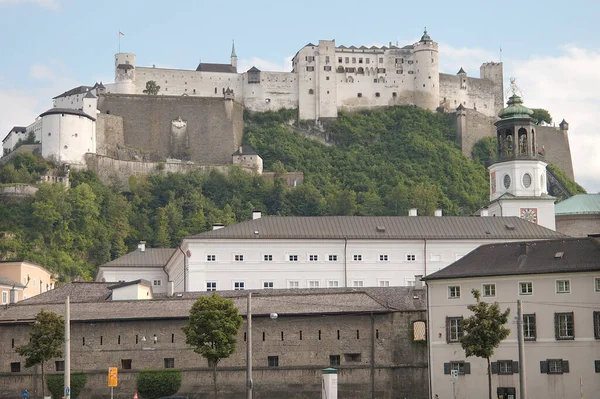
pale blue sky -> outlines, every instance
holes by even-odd
[[[337,44],[358,45],[386,44],[391,41],[404,45],[417,41],[426,25],[431,37],[440,43],[441,72],[455,73],[462,65],[471,76],[478,76],[478,67],[482,62],[499,60],[501,46],[506,78],[516,74],[527,105],[548,108],[558,122],[565,117],[571,125],[570,135],[577,180],[592,191],[600,191],[600,142],[595,117],[600,114],[600,23],[600,2],[590,0],[554,1],[412,1],[322,1],[304,0],[297,2],[265,0],[232,1],[80,0],[0,0],[0,36],[2,40],[0,51],[0,138],[14,125],[28,125],[37,114],[52,106],[50,98],[79,84],[93,84],[96,80],[113,81],[113,55],[118,49],[119,29],[126,35],[121,38],[121,51],[136,53],[138,65],[194,69],[200,59],[206,62],[228,62],[233,38],[241,68],[256,64],[262,69],[291,69],[287,59],[305,44],[323,39],[335,39]]]

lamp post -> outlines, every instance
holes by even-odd
[[[252,293],[248,291],[247,302],[247,327],[246,331],[247,339],[247,348],[246,375],[247,373],[246,383],[247,399],[253,399],[253,386],[252,363],[252,358],[253,354],[252,347]],[[270,318],[275,321],[278,317],[278,313],[270,313]]]

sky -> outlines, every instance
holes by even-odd
[[[515,76],[526,106],[548,109],[557,125],[563,118],[569,122],[569,138],[576,180],[591,193],[600,192],[600,129],[596,119],[600,112],[600,3],[594,0],[572,0],[568,2],[552,0],[450,1],[407,2],[380,0],[374,3],[351,0],[341,1],[231,0],[227,1],[181,0],[0,0],[0,137],[4,137],[13,126],[28,125],[41,113],[52,106],[51,98],[78,85],[91,85],[97,81],[114,82],[114,54],[119,51],[135,53],[137,65],[189,69],[195,69],[199,61],[228,63],[233,39],[238,57],[238,70],[245,70],[254,65],[263,70],[291,70],[291,57],[305,44],[323,39],[335,39],[337,45],[387,45],[390,41],[401,46],[418,41],[425,26],[433,39],[439,43],[440,72],[456,73],[462,66],[470,76],[478,77],[481,62],[502,61],[504,65],[505,89],[509,87],[509,78]]]

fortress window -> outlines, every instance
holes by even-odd
[[[326,76],[326,80],[330,80],[330,77],[328,76]]]
[[[306,69],[308,72],[314,72],[314,66],[307,66]]]
[[[342,57],[338,57],[338,63],[342,63],[343,62],[343,58]]]
[[[363,62],[363,58],[359,58],[359,64],[362,64]]]
[[[358,93],[357,96],[357,97],[361,98],[362,97],[362,93]]]
[[[66,145],[65,144],[64,149],[68,149],[68,146]]]
[[[330,62],[330,57],[328,56],[325,57],[325,62],[328,63]]]
[[[51,133],[49,131],[48,136],[51,136]]]
[[[397,74],[401,74],[404,72],[402,71],[404,70],[400,69],[396,71]]]
[[[193,93],[195,94],[196,93],[196,89],[193,89]]]
[[[375,97],[380,97],[380,93],[378,92],[376,92],[375,95]]]
[[[380,57],[379,59],[379,63],[383,63],[384,61],[383,57]]]
[[[216,95],[218,92],[218,91],[217,87],[215,87],[214,92]]]
[[[393,98],[396,98],[397,96],[397,92],[393,92],[392,95]]]
[[[354,57],[352,57],[352,63],[355,64],[356,62],[356,58]]]
[[[344,72],[344,68],[343,66],[339,66],[337,69],[338,74],[339,73],[343,73]]]
[[[370,58],[366,58],[365,61],[366,64],[370,64]]]
[[[314,94],[314,90],[313,89],[309,89],[308,92],[309,95],[313,95]]]
[[[325,66],[324,67],[324,71],[331,71],[331,66],[327,65]]]
[[[345,63],[348,64],[349,62],[349,57],[345,57]]]

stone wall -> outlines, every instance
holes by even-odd
[[[13,184],[15,185],[0,186],[0,200],[5,201],[13,199],[19,199],[35,195],[38,190],[38,188],[32,185],[20,184]]]
[[[457,128],[457,139],[463,154],[468,157],[471,158],[473,146],[480,140],[486,137],[496,137],[496,127],[493,125],[497,118],[487,116],[484,114],[471,109],[465,109],[448,114]]]
[[[120,146],[124,146],[125,141],[124,136],[123,118],[117,115],[103,114],[99,114],[96,122],[97,154],[116,157],[117,150]]]
[[[455,110],[461,103],[468,109],[478,111],[490,117],[496,117],[495,102],[496,102],[495,85],[491,80],[475,78],[464,75],[453,75],[440,73],[440,82],[439,97],[440,105],[447,111]]]
[[[383,399],[401,398],[428,399],[427,366],[427,346],[413,341],[412,321],[425,320],[425,311],[376,314],[354,314],[299,316],[281,316],[275,321],[265,316],[253,316],[253,359],[254,397],[258,399],[321,398],[321,369],[330,367],[330,355],[340,356],[339,375],[339,396],[345,398],[365,398],[371,395],[371,373],[374,374],[375,397]],[[88,323],[71,323],[71,372],[83,371],[89,375],[85,390],[80,397],[88,399],[110,398],[110,391],[107,387],[107,367],[119,367],[119,386],[114,390],[115,398],[131,398],[135,389],[136,373],[147,368],[164,369],[166,357],[174,359],[175,368],[183,372],[183,381],[179,394],[195,398],[206,398],[212,390],[211,370],[204,359],[187,347],[182,329],[185,319],[158,319],[118,322],[98,320]],[[0,354],[4,361],[0,366],[0,399],[19,397],[24,389],[41,391],[41,383],[34,369],[24,369],[24,360],[17,355],[14,348],[27,343],[28,326],[4,324],[0,327]],[[219,363],[218,382],[221,398],[245,398],[245,332],[243,327],[238,334],[238,349],[232,356]],[[268,367],[268,356],[278,356],[279,367]],[[21,373],[10,372],[11,362],[21,362]],[[55,361],[51,360],[46,367],[46,373],[56,373]],[[125,370],[122,366],[123,359],[131,359],[131,370]]]
[[[574,180],[574,175],[567,130],[560,130],[559,128],[547,126],[538,126],[536,130],[537,134],[537,140],[538,152],[542,152],[542,148],[546,159],[546,161],[558,167],[567,174],[570,179]]]
[[[231,155],[240,146],[243,133],[243,106],[233,101],[220,98],[207,98],[184,96],[162,96],[107,94],[99,97],[99,110],[104,114],[116,115],[123,118],[124,144],[129,147],[156,153],[164,159],[169,158],[182,159],[182,155],[194,162],[204,164],[226,164],[231,162]],[[178,154],[179,144],[174,144],[174,136],[186,144],[185,154]],[[107,147],[115,143],[106,143]]]
[[[586,237],[589,235],[600,235],[600,215],[588,214],[583,214],[579,215],[556,215],[556,231],[569,236],[576,237]]]
[[[0,166],[4,165],[13,159],[17,154],[22,153],[41,153],[41,144],[24,144],[19,147],[8,154],[0,158]]]

